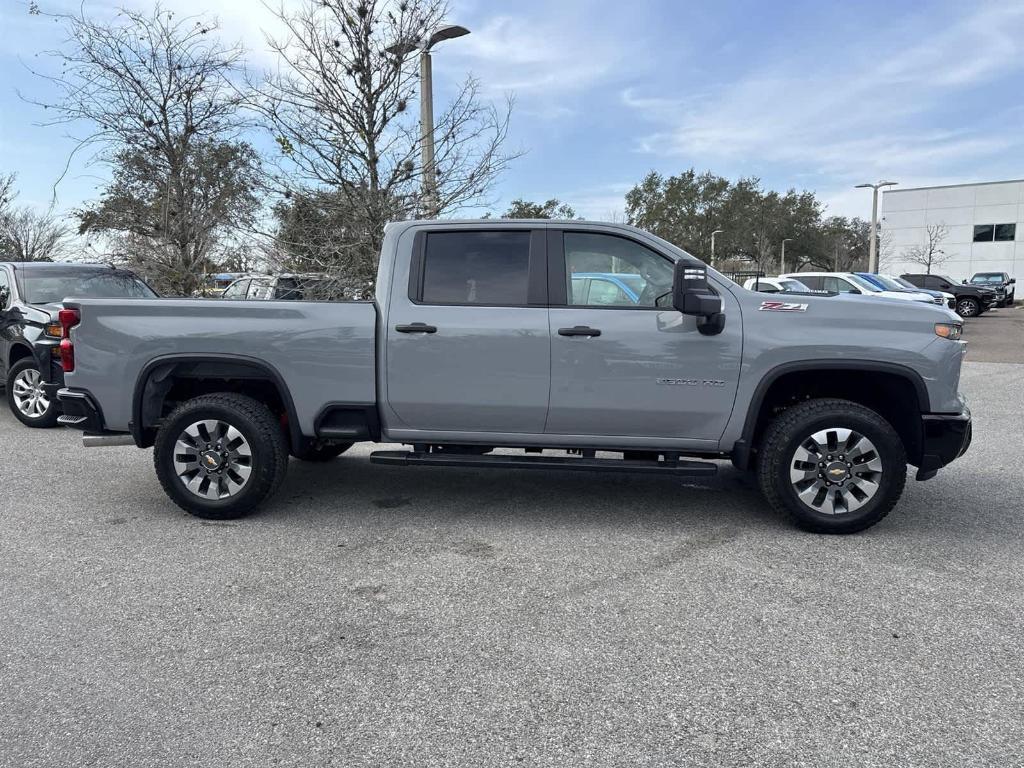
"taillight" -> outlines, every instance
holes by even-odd
[[[64,372],[73,372],[75,368],[74,346],[70,338],[70,330],[80,323],[80,312],[76,309],[69,309],[65,308],[58,311],[58,319],[62,329],[62,339],[60,343],[60,355],[62,368]]]

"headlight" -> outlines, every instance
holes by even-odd
[[[961,339],[963,326],[955,323],[936,323],[934,326],[934,332],[938,336],[952,340],[957,340]]]
[[[52,323],[44,326],[44,335],[48,337],[58,339],[62,338],[62,326],[58,323]]]

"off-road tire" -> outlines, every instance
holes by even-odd
[[[327,462],[341,455],[351,448],[353,443],[349,442],[345,443],[325,443],[319,444],[314,441],[305,447],[295,451],[291,454],[298,460],[310,462]]]
[[[838,399],[815,399],[803,402],[778,414],[768,426],[758,449],[757,464],[758,484],[770,505],[798,526],[811,532],[831,534],[848,534],[865,530],[882,520],[898,502],[906,483],[907,459],[903,442],[890,424],[875,411],[854,402]],[[865,436],[874,444],[882,464],[882,477],[874,496],[861,507],[853,511],[837,514],[824,514],[813,509],[800,500],[790,478],[790,469],[798,447],[817,431],[835,427],[851,429]]]
[[[57,426],[57,420],[61,413],[61,409],[55,397],[49,397],[47,409],[39,416],[29,416],[22,412],[17,405],[15,399],[15,379],[25,371],[34,371],[39,375],[38,365],[31,356],[20,360],[10,367],[5,384],[7,401],[12,414],[24,425],[31,428],[52,428]]]
[[[216,393],[197,397],[179,405],[167,418],[157,434],[154,446],[154,464],[158,478],[168,496],[181,508],[197,517],[216,520],[234,519],[249,515],[268,497],[276,491],[285,476],[288,462],[288,444],[279,421],[265,404],[246,396],[233,393]],[[241,432],[251,448],[251,475],[237,495],[219,499],[207,499],[189,491],[175,469],[175,447],[180,435],[190,424],[203,419],[221,420]]]

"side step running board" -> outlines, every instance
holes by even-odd
[[[640,460],[584,458],[566,456],[498,455],[475,455],[393,451],[377,451],[370,454],[370,463],[395,465],[432,466],[489,467],[507,469],[533,469],[647,473],[667,474],[692,477],[700,476],[705,477],[716,475],[718,466],[709,462],[682,460],[673,462]]]

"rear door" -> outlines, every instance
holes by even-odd
[[[543,433],[550,381],[550,345],[547,302],[545,240],[542,230],[497,226],[492,228],[458,227],[447,230],[418,230],[412,243],[412,257],[404,262],[400,255],[393,277],[388,315],[386,359],[387,405],[397,421],[389,431],[406,429],[437,433]]]
[[[613,437],[687,439],[717,445],[731,412],[738,382],[742,340],[742,319],[733,295],[722,289],[728,318],[725,331],[714,337],[698,333],[695,320],[671,308],[673,259],[638,240],[616,234],[593,231],[551,231],[548,248],[550,269],[552,372],[550,404],[545,432],[550,434]],[[614,303],[588,304],[569,288],[576,273],[607,273],[621,276],[637,286],[636,299],[622,295]]]

